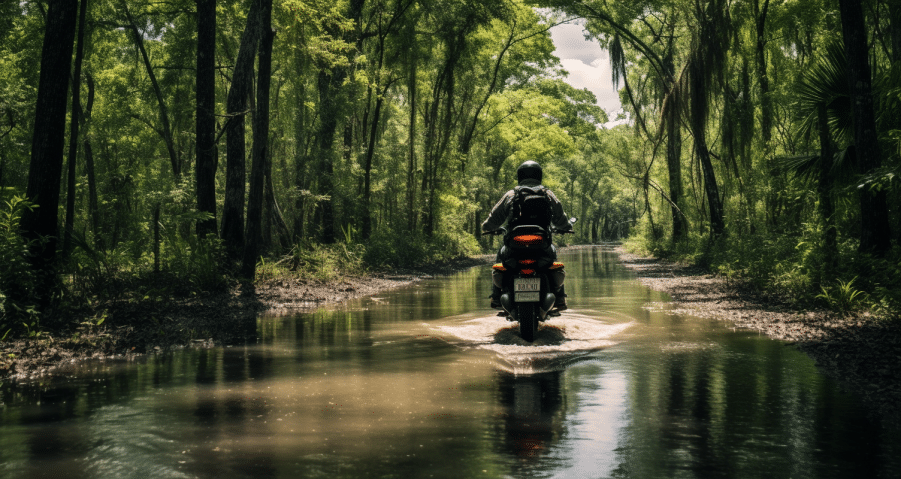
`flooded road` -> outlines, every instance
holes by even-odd
[[[0,392],[0,477],[255,477],[454,477],[697,478],[719,477],[812,478],[901,477],[901,433],[868,416],[858,398],[818,372],[811,360],[791,347],[714,321],[670,314],[647,307],[666,298],[637,284],[611,253],[598,249],[573,250],[565,255],[570,310],[544,324],[535,343],[522,343],[514,326],[487,308],[491,280],[487,266],[303,315],[259,318],[257,343],[245,346],[180,351],[131,361],[86,362],[68,378],[40,384],[2,384]]]

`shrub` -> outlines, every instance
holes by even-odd
[[[5,202],[5,206],[0,213],[0,339],[23,332],[27,335],[35,335],[39,330],[39,314],[37,310],[38,299],[35,295],[41,273],[35,269],[29,260],[30,250],[34,245],[35,240],[26,240],[19,228],[23,212],[35,208],[24,197],[14,196]]]

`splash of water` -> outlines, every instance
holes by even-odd
[[[449,319],[450,324],[435,325],[433,329],[450,342],[459,346],[491,351],[496,354],[500,368],[516,374],[532,374],[560,369],[594,352],[618,344],[612,339],[633,325],[633,321],[624,322],[620,319],[597,317],[571,312],[567,312],[542,325],[539,329],[535,341],[530,343],[523,340],[516,324],[498,316]]]

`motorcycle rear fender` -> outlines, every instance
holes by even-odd
[[[552,239],[551,235],[546,229],[536,225],[521,225],[513,228],[505,237],[504,244],[514,252],[539,252],[544,250],[552,244]],[[540,243],[525,245],[513,241],[513,238],[520,235],[538,235],[543,237],[543,241]]]

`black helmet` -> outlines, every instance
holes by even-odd
[[[517,168],[517,181],[521,183],[524,179],[535,179],[540,183],[543,177],[542,168],[537,162],[529,160],[523,163]]]

